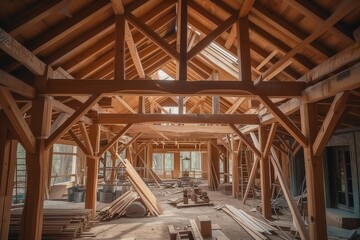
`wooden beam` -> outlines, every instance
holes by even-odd
[[[360,2],[356,2],[356,4],[351,0],[346,0],[341,2],[331,16],[327,19],[321,24],[317,25],[317,26],[308,37],[300,42],[300,43],[284,56],[275,64],[263,73],[262,77],[263,79],[269,76],[272,72],[276,70],[289,60],[299,52],[304,49],[307,45],[316,39],[320,36],[337,22],[345,16],[355,8],[360,6]]]
[[[268,109],[281,124],[302,146],[306,146],[308,142],[307,138],[306,138],[292,121],[267,97],[263,96],[258,96],[259,101]]]
[[[267,142],[266,140],[266,145],[264,146],[263,155],[265,159],[269,157],[270,149],[275,136],[277,127],[277,123],[273,123],[271,126],[270,131],[268,135]]]
[[[36,75],[40,76],[44,74],[45,70],[45,64],[38,58],[32,53],[22,45],[6,32],[2,29],[0,27],[0,49],[21,63],[32,72]]]
[[[61,112],[57,117],[54,122],[53,122],[51,126],[51,130],[50,133],[53,133],[64,121],[68,118],[69,114],[65,112]]]
[[[140,78],[144,78],[146,77],[143,66],[140,59],[139,54],[137,50],[136,45],[135,43],[129,27],[128,22],[125,22],[125,40],[127,44],[130,54],[136,69]]]
[[[327,235],[326,214],[325,209],[324,186],[323,177],[324,179],[323,164],[323,158],[315,156],[313,153],[312,148],[318,130],[317,117],[317,111],[315,102],[310,104],[302,104],[300,108],[302,130],[305,136],[309,139],[308,144],[304,148],[304,154],[305,172],[307,191],[307,201],[309,222],[309,230],[308,230],[310,239],[327,239]]]
[[[74,113],[75,111],[75,110],[61,102],[57,101],[58,100],[53,99],[53,109],[61,112],[66,113],[70,115]],[[89,118],[85,116],[84,116],[79,120],[81,121],[85,122],[83,123],[91,124],[93,123],[92,119]]]
[[[12,128],[16,133],[19,138],[19,140],[27,151],[30,153],[35,153],[36,149],[36,141],[32,132],[21,113],[13,97],[8,89],[4,87],[0,87],[0,103],[9,121],[12,126]]]
[[[218,37],[225,31],[229,28],[236,22],[238,18],[238,14],[233,14],[235,15],[232,15],[227,19],[219,26],[209,34],[208,34],[199,42],[192,48],[190,50],[187,55],[187,60],[189,61],[199,53]]]
[[[75,132],[71,129],[70,128],[69,133],[70,135],[73,139],[77,145],[83,152],[86,155],[90,155],[90,154],[84,144],[78,137]]]
[[[358,63],[352,67],[341,72],[336,75],[307,88],[303,92],[303,101],[309,103],[316,102],[335,95],[340,92],[349,90],[353,90],[360,87],[360,80],[359,82],[360,74],[360,63]]]
[[[245,16],[240,18],[239,19],[236,25],[237,27],[237,54],[239,63],[238,64],[238,68],[239,66],[238,72],[239,76],[238,77],[239,81],[244,81],[242,82],[250,83],[252,79],[251,78],[251,67],[250,50],[249,29],[249,23],[248,18],[249,17]]]
[[[301,82],[263,82],[255,86],[243,82],[233,81],[170,81],[154,80],[150,81],[146,80],[136,80],[120,82],[111,80],[85,80],[75,79],[71,80],[67,79],[49,79],[44,94],[57,95],[70,95],[95,94],[100,92],[105,95],[113,95],[117,94],[126,95],[140,95],[155,96],[159,95],[166,96],[185,96],[200,95],[239,96],[251,96],[262,95],[272,97],[299,97],[305,88],[305,83]]]
[[[321,157],[321,156],[326,145],[336,127],[336,126],[346,107],[346,102],[349,97],[349,93],[347,90],[346,92],[342,92],[337,94],[334,99],[327,114],[317,135],[312,147],[313,152],[314,156]]]
[[[87,149],[87,153],[92,156],[94,155],[94,149],[92,148],[92,144],[88,133],[86,127],[84,123],[79,122],[78,125],[80,129],[81,133],[85,148]]]
[[[20,34],[24,30],[30,28],[40,21],[53,14],[57,11],[64,9],[68,3],[68,0],[55,0],[51,1],[40,2],[32,7],[28,10],[21,12],[17,17],[12,19],[8,26],[9,32],[12,36],[16,36]]]
[[[47,138],[46,143],[46,149],[48,149],[64,134],[78,121],[79,121],[82,116],[88,112],[91,108],[97,101],[101,99],[102,95],[100,94],[96,94],[92,96],[80,107],[80,108],[76,110],[76,112],[69,117],[58,129]]]
[[[126,32],[125,24],[126,22],[125,17],[122,13],[122,15],[116,15],[115,18],[115,79],[118,80],[124,80],[125,78],[125,30]]]
[[[257,157],[261,158],[261,153],[243,134],[234,124],[229,124],[229,125],[235,132],[245,144],[246,146],[250,148]]]
[[[124,7],[122,1],[123,0],[111,0],[112,7],[114,11],[114,12],[116,15],[120,15],[125,13]]]
[[[129,141],[123,146],[122,146],[116,151],[120,154],[123,151],[125,150],[133,143],[142,135],[141,131],[140,133],[138,133]],[[120,163],[119,164],[120,166]]]
[[[122,97],[118,96],[114,96],[114,98],[118,101],[126,108],[132,113],[136,114],[137,112],[125,101]]]
[[[129,12],[125,12],[125,16],[127,20],[141,32],[147,37],[150,39],[158,46],[174,59],[178,61],[179,61],[179,53],[173,48],[163,39],[156,33],[150,28],[145,24],[143,23],[137,18],[132,14]]]
[[[36,90],[31,86],[15,77],[0,69],[0,84],[8,88],[9,88],[9,90],[16,93],[28,98],[32,99],[36,97]]]
[[[271,202],[271,189],[270,168],[270,161],[268,157],[268,154],[265,154],[264,149],[265,151],[266,139],[268,138],[266,132],[266,127],[264,126],[259,126],[258,130],[259,140],[259,149],[262,153],[262,154],[260,162],[260,171],[261,193],[261,200],[262,212],[262,216],[267,219],[270,219],[272,215]]]
[[[120,138],[121,137],[129,130],[132,125],[133,124],[129,124],[127,125],[117,134],[112,138],[112,140],[107,143],[100,151],[97,155],[99,157],[101,156],[113,146]]]
[[[244,101],[246,98],[239,97],[233,104],[225,113],[226,114],[233,114],[239,107]]]
[[[177,49],[179,52],[179,59],[177,63],[177,78],[181,81],[186,81],[187,77],[187,29],[187,0],[178,0],[178,6],[177,11],[178,9],[177,18]]]
[[[98,114],[98,123],[103,124],[117,124],[140,123],[148,123],[153,122],[166,123],[197,123],[220,124],[258,124],[259,120],[257,115],[244,114],[242,115],[236,114],[238,115],[210,114],[185,114],[181,115],[171,114],[116,114],[107,113],[103,114]]]

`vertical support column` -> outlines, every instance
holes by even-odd
[[[258,129],[260,150],[262,154],[262,156],[260,162],[260,168],[261,176],[260,174],[261,188],[261,195],[262,209],[262,213],[263,217],[268,219],[271,218],[272,213],[271,210],[271,190],[270,183],[271,185],[270,172],[270,163],[269,158],[264,156],[264,151],[267,139],[266,127],[260,125]]]
[[[112,169],[110,179],[111,182],[115,181],[116,179],[117,174],[115,173],[117,173],[116,168],[116,163],[117,157],[115,153],[117,152],[113,151],[111,153],[111,158],[112,166],[111,164]]]
[[[125,22],[126,20],[124,14],[120,14],[122,15],[116,15],[115,18],[115,80],[125,80]]]
[[[180,175],[180,152],[175,152],[174,155],[174,165],[173,178],[175,178],[175,179],[179,177]]]
[[[48,152],[45,148],[45,142],[50,133],[52,108],[51,103],[51,97],[42,95],[35,99],[32,104],[31,115],[32,116],[30,126],[36,140],[36,150],[34,154],[26,153],[27,183],[27,189],[25,203],[23,211],[22,222],[21,226],[20,239],[34,240],[41,239],[42,233],[43,215],[44,193],[44,189],[47,179],[45,179],[45,172],[47,169],[45,165],[49,156]]]
[[[210,190],[216,190],[218,189],[219,177],[220,179],[219,163],[220,159],[219,158],[219,152],[209,141],[208,146],[208,183]]]
[[[16,165],[17,141],[8,139],[7,134],[7,130],[6,123],[4,117],[0,117],[0,121],[2,128],[0,132],[0,239],[8,239],[9,228],[10,222],[10,217],[12,200],[14,180],[14,176]]]
[[[89,136],[92,147],[94,152],[94,156],[87,156],[87,174],[86,189],[85,208],[87,209],[91,209],[92,211],[92,217],[94,218],[96,214],[97,189],[98,172],[99,162],[99,157],[97,157],[97,153],[99,152],[100,138],[100,128],[99,124],[95,124],[91,126],[90,127],[89,132]]]
[[[307,189],[308,212],[309,220],[309,235],[310,239],[327,239],[326,213],[325,212],[324,187],[323,178],[323,158],[314,156],[312,149],[313,144],[316,137],[318,128],[317,123],[317,114],[316,103],[311,104],[304,104],[300,106],[302,132],[308,139],[308,145],[304,149],[305,172]]]
[[[220,112],[220,100],[219,96],[212,96],[212,113],[215,114],[219,114]],[[217,81],[219,77],[218,77],[219,75],[217,71],[215,70],[212,74],[211,78],[213,79],[211,80]]]
[[[223,167],[224,171],[224,183],[228,183],[229,181],[229,155],[227,156],[225,156],[223,160],[224,168]]]
[[[232,194],[234,198],[237,198],[239,190],[239,157],[241,153],[241,143],[239,139],[238,141],[234,142],[233,147],[234,150],[232,154]],[[235,150],[236,148],[236,152]],[[233,141],[233,138],[232,139]]]
[[[248,15],[243,17],[239,18],[239,20],[237,23],[237,45],[239,64],[239,80],[245,82],[250,83],[251,81],[251,71],[250,50],[249,29]]]

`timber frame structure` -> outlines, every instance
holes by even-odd
[[[329,1],[265,0],[90,0],[38,0],[18,1],[2,0],[0,4],[0,177],[0,238],[7,236],[12,192],[15,146],[18,140],[26,150],[26,156],[28,185],[21,230],[21,239],[41,239],[44,193],[48,187],[49,151],[55,142],[75,144],[87,155],[87,190],[86,207],[95,211],[98,167],[99,158],[109,150],[113,155],[136,142],[151,146],[156,142],[162,142],[165,147],[180,141],[189,145],[204,144],[210,154],[222,145],[229,151],[232,159],[237,159],[240,147],[245,147],[254,153],[255,159],[250,181],[254,178],[256,167],[260,164],[263,217],[271,217],[270,196],[270,168],[277,176],[302,239],[327,239],[324,192],[317,189],[324,189],[322,154],[335,129],[358,127],[360,118],[360,1],[354,0]],[[292,198],[278,157],[281,152],[294,154],[303,148],[308,202],[309,230],[307,231]],[[237,172],[233,170],[233,189],[238,189]],[[180,114],[170,114],[166,106],[175,106]],[[159,70],[175,81],[160,80]],[[123,139],[125,135],[133,139],[126,143]]]

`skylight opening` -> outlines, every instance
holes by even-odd
[[[238,62],[238,61],[237,57],[234,56],[226,51],[220,46],[217,44],[213,42],[212,42],[209,47],[212,48],[222,55],[224,57],[234,64],[237,64]]]
[[[158,76],[159,80],[175,80],[171,77],[166,73],[162,70],[158,70]]]

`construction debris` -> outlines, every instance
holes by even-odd
[[[225,205],[218,208],[221,209],[225,212],[239,224],[246,231],[255,239],[258,240],[267,239],[267,237],[263,234],[267,234],[272,235],[272,232],[277,230],[277,229],[266,223],[253,217],[242,210],[238,209],[231,205]]]
[[[43,218],[42,239],[72,239],[82,237],[95,237],[95,235],[89,231],[92,225],[90,221],[91,217],[91,210],[83,209],[43,209]],[[21,226],[22,209],[18,208],[11,211],[10,223],[9,238],[7,239],[19,239],[19,234]]]
[[[96,217],[97,221],[103,221],[118,217],[118,218],[124,215],[126,212],[127,207],[135,201],[139,199],[139,197],[137,193],[133,191],[129,191],[124,194],[114,201],[107,207],[106,207],[100,211]]]
[[[136,191],[139,195],[141,199],[149,211],[151,215],[156,216],[160,215],[162,212],[162,210],[154,195],[150,190],[136,171],[130,162],[126,159],[122,159],[121,162],[124,166],[127,173],[127,178],[135,189]],[[120,155],[118,157],[121,159]]]

